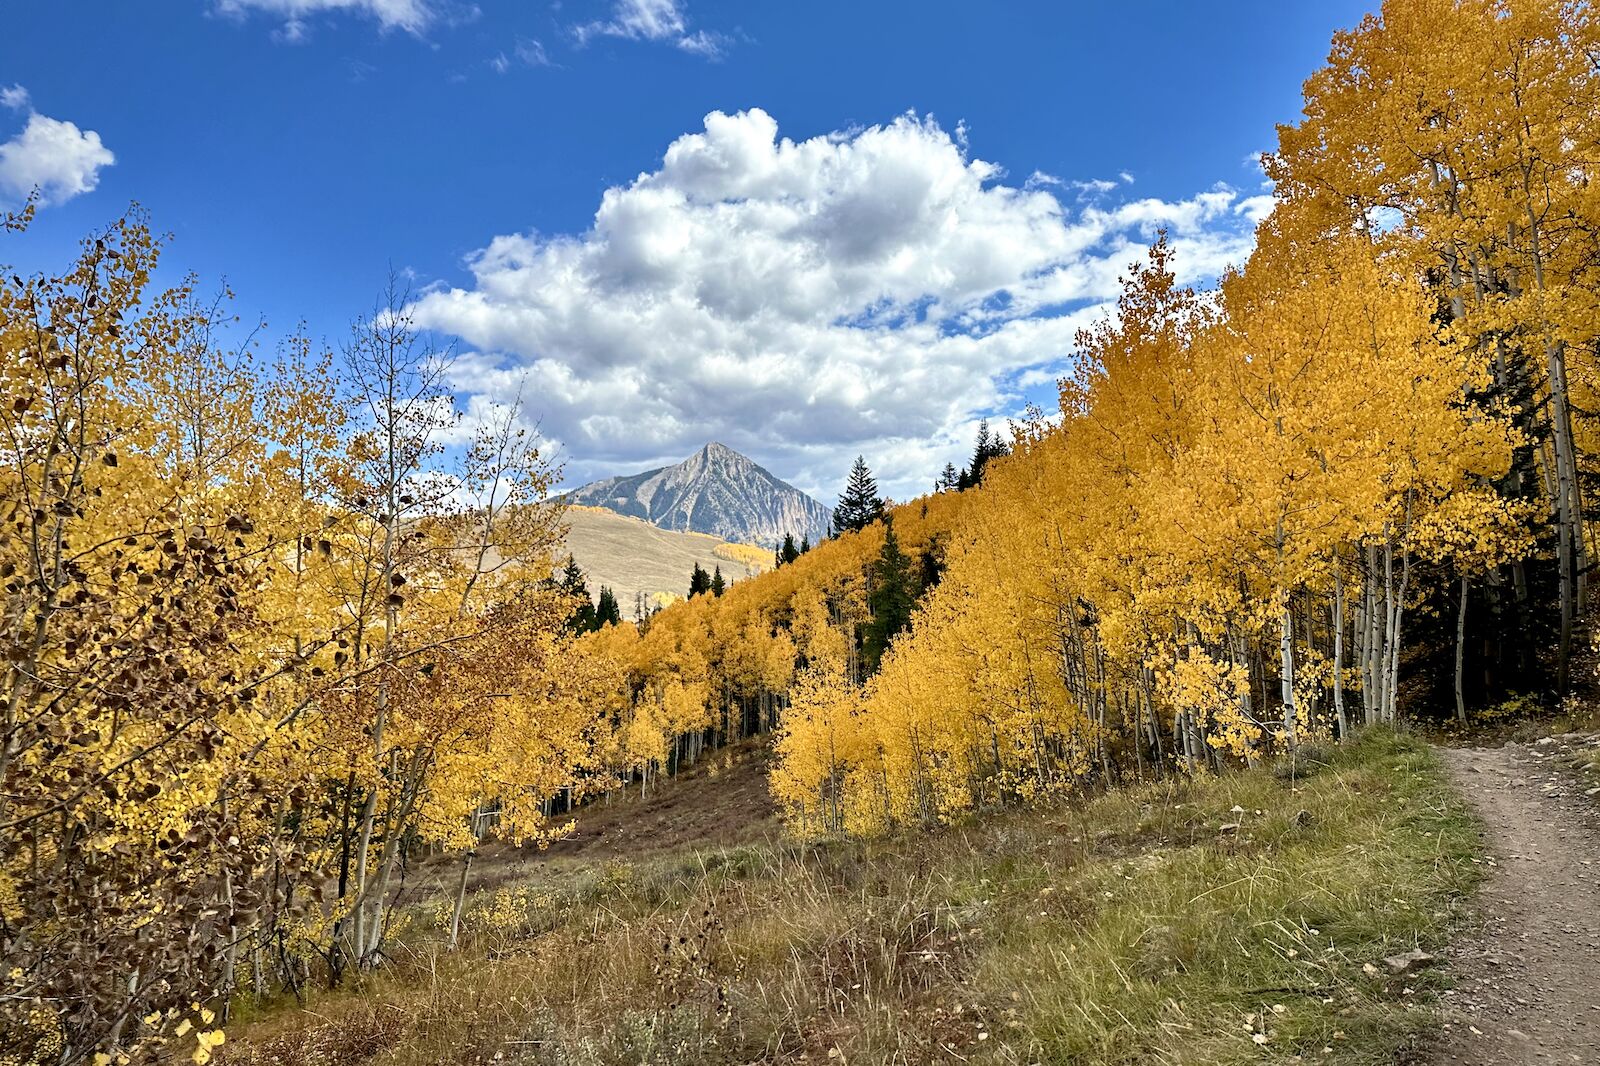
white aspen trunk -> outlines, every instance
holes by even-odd
[[[1395,595],[1393,568],[1393,545],[1391,541],[1385,548],[1384,623],[1380,665],[1380,719],[1386,723],[1392,723],[1392,691],[1394,680],[1391,664],[1393,657],[1397,602]]]
[[[449,938],[449,950],[455,950],[459,942],[459,934],[470,870],[476,851],[470,850],[463,855],[461,872],[452,913]]]
[[[1408,588],[1410,567],[1409,554],[1402,545],[1400,583],[1395,597],[1392,635],[1387,666],[1388,682],[1387,689],[1389,701],[1386,710],[1386,720],[1392,724],[1398,723],[1398,686],[1405,597]]]
[[[1376,545],[1367,545],[1367,563],[1363,580],[1363,640],[1361,669],[1363,680],[1363,703],[1365,724],[1370,726],[1378,722],[1381,691],[1380,672],[1378,668],[1380,639],[1379,598],[1377,581],[1378,555]]]
[[[1546,365],[1550,400],[1551,438],[1555,454],[1554,508],[1557,514],[1561,621],[1558,655],[1557,690],[1564,693],[1568,685],[1572,636],[1581,597],[1584,546],[1581,528],[1582,510],[1576,473],[1575,449],[1566,372],[1565,342],[1554,338],[1550,322],[1544,321]],[[1521,166],[1524,203],[1528,225],[1528,235],[1535,285],[1542,295],[1546,290],[1540,218],[1535,206],[1533,164],[1525,159]],[[1520,126],[1516,126],[1519,149],[1525,150]]]
[[[375,821],[377,798],[377,788],[369,788],[363,811],[357,851],[356,883],[354,893],[356,902],[352,913],[354,939],[353,954],[358,966],[367,952],[365,912],[366,901],[365,890],[368,880],[368,861]]]
[[[1246,721],[1253,724],[1257,723],[1253,710],[1247,651],[1243,633],[1235,631],[1226,635],[1230,658],[1236,671],[1243,671],[1245,679],[1237,697],[1240,716]],[[1258,750],[1254,739],[1246,742],[1245,758],[1248,766],[1253,767],[1258,764]]]
[[[1464,724],[1467,720],[1464,698],[1464,651],[1465,625],[1467,613],[1469,585],[1467,575],[1462,575],[1460,582],[1460,601],[1457,615],[1455,649],[1454,676],[1454,691],[1457,719]]]
[[[1342,577],[1336,573],[1332,613],[1333,674],[1332,679],[1332,697],[1341,743],[1349,739],[1349,726],[1344,703],[1343,633],[1344,629],[1344,610]]]
[[[1554,446],[1558,537],[1558,566],[1560,589],[1560,630],[1558,652],[1557,689],[1564,693],[1568,687],[1573,635],[1579,604],[1578,587],[1581,577],[1584,544],[1579,525],[1581,519],[1571,426],[1565,382],[1564,344],[1558,341],[1546,345],[1551,394],[1552,441]]]
[[[1381,647],[1382,651],[1379,717],[1381,721],[1391,722],[1393,672],[1391,668],[1397,623],[1393,568],[1393,539],[1391,535],[1386,542],[1384,550],[1384,627]]]
[[[1288,744],[1292,750],[1296,743],[1297,728],[1294,686],[1295,676],[1292,617],[1287,598],[1280,611],[1280,661],[1281,697],[1283,712],[1283,722]]]

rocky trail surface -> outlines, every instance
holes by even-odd
[[[1600,735],[1566,734],[1532,744],[1508,743],[1501,747],[1444,749],[1441,753],[1456,783],[1486,824],[1486,860],[1491,866],[1478,903],[1484,928],[1459,946],[1452,959],[1456,986],[1445,995],[1445,1029],[1430,1061],[1438,1066],[1504,1066],[1527,1063],[1600,1063],[1600,777],[1584,777],[1600,769]]]

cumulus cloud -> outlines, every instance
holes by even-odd
[[[685,51],[711,58],[720,57],[728,42],[724,35],[702,30],[690,32],[686,9],[681,0],[616,0],[609,19],[582,24],[573,29],[579,43],[586,43],[595,37],[608,36],[630,40],[668,43]]]
[[[286,40],[300,40],[306,35],[308,19],[329,12],[358,14],[375,19],[384,30],[396,29],[420,36],[440,15],[436,0],[216,0],[216,9],[223,14],[242,17],[252,12],[259,12],[282,20],[281,31]]]
[[[677,138],[656,168],[604,193],[590,229],[574,235],[499,235],[471,258],[472,284],[430,291],[415,306],[418,322],[461,338],[468,350],[456,365],[457,385],[468,393],[502,398],[520,389],[550,437],[563,443],[570,481],[680,458],[711,438],[739,448],[823,499],[832,499],[851,456],[865,454],[888,492],[901,497],[924,491],[945,461],[965,458],[977,418],[1016,412],[1021,389],[1047,382],[1073,353],[1075,331],[1104,315],[1120,275],[1162,228],[1169,232],[1185,280],[1205,280],[1249,254],[1257,205],[1224,185],[1178,200],[1111,200],[1110,190],[1079,204],[1072,182],[1006,184],[1001,167],[974,157],[932,118],[908,114],[886,124],[797,141],[781,137],[771,115],[755,110],[707,115],[703,130]]]
[[[19,85],[0,89],[0,105],[15,110],[29,110],[28,120],[23,129],[0,146],[0,198],[16,201],[37,191],[43,204],[58,204],[97,187],[100,170],[116,162],[113,153],[104,146],[98,132],[81,129],[72,122],[47,117],[32,110],[28,92]]]

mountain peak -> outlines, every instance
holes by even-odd
[[[776,477],[749,458],[719,442],[711,441],[680,463],[628,476],[614,477],[583,486],[566,495],[569,502],[602,507],[639,518],[666,529],[708,533],[730,541],[775,546],[787,535],[817,541],[827,536],[832,515],[825,506]]]

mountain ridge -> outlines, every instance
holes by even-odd
[[[610,509],[668,530],[706,533],[730,541],[776,547],[786,534],[815,542],[829,535],[831,510],[733,449],[713,440],[679,463],[637,473],[596,480],[564,494],[566,502]]]

